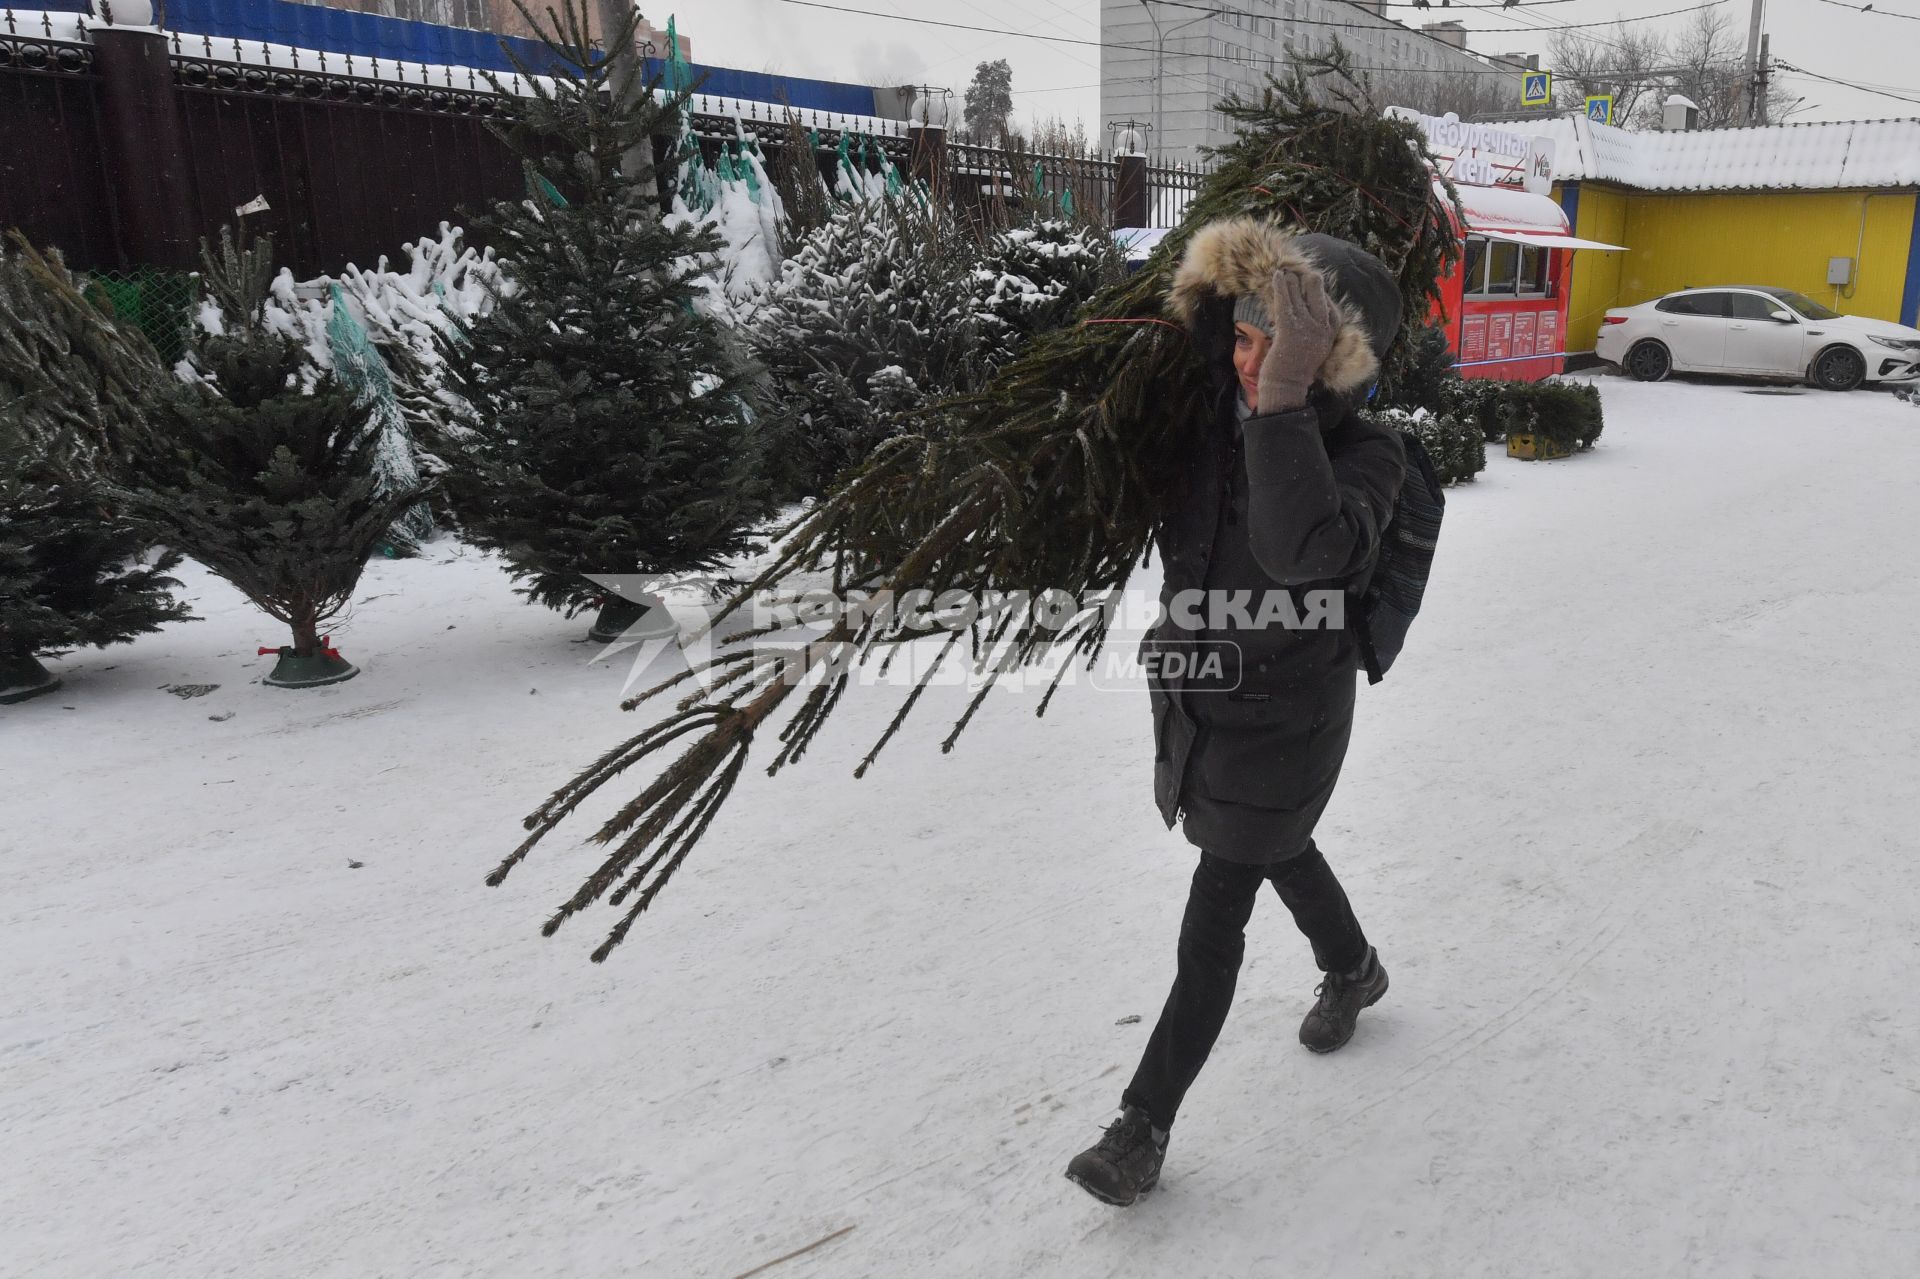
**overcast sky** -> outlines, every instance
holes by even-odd
[[[830,0],[842,7],[1026,33],[1013,35],[961,30],[807,7],[786,0],[706,0],[675,10],[646,8],[646,17],[663,27],[668,13],[677,13],[682,33],[692,38],[696,62],[867,84],[935,83],[962,92],[978,62],[1005,57],[1011,64],[1018,116],[1028,121],[1052,115],[1086,122],[1090,135],[1099,128],[1100,48],[1035,37],[1098,41],[1098,0]],[[1786,80],[1805,101],[1792,117],[1796,121],[1920,117],[1920,0],[1876,0],[1875,8],[1909,15],[1852,12],[1826,0],[1769,0],[1766,22],[1774,56],[1819,74],[1890,89],[1916,101],[1908,102],[1794,76]],[[1547,36],[1538,26],[1634,19],[1685,6],[1693,0],[1565,0],[1510,8],[1466,8],[1467,0],[1443,12],[1436,1],[1431,14],[1407,7],[1387,11],[1410,25],[1457,16],[1469,29],[1469,48],[1485,53],[1546,52]],[[1751,13],[1751,0],[1721,0],[1743,43]],[[1652,20],[1659,28],[1677,30],[1692,21],[1691,15]],[[1606,38],[1612,31],[1597,27],[1591,34]]]

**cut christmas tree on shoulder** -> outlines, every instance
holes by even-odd
[[[1222,104],[1239,129],[1185,216],[1135,276],[1100,291],[1075,325],[1045,333],[976,392],[929,403],[809,513],[732,602],[828,576],[845,599],[860,590],[1017,601],[972,632],[978,648],[958,649],[964,631],[953,631],[860,766],[864,774],[945,661],[974,660],[986,678],[942,746],[953,745],[1002,672],[1096,657],[1107,636],[1107,603],[1141,562],[1159,518],[1175,503],[1189,425],[1212,405],[1209,358],[1170,317],[1168,300],[1176,266],[1195,230],[1220,218],[1251,217],[1348,241],[1386,262],[1400,286],[1404,333],[1425,321],[1457,246],[1444,188],[1436,189],[1423,138],[1406,122],[1380,117],[1338,53],[1269,87],[1260,102]],[[770,772],[798,760],[852,685],[855,666],[885,660],[895,641],[925,635],[898,616],[849,609],[803,648],[758,648],[753,630],[719,642],[704,672],[711,686],[686,696],[655,724],[601,756],[528,817],[529,836],[488,878],[498,884],[536,844],[599,789],[670,744],[681,753],[594,834],[611,852],[547,921],[547,933],[602,898],[623,911],[592,958],[605,959],[684,862],[740,778],[758,732],[783,716]],[[682,687],[685,675],[627,704]],[[1062,597],[1080,602],[1076,611],[1052,607]]]
[[[720,245],[710,227],[659,217],[656,172],[622,167],[677,110],[677,98],[612,83],[614,71],[589,40],[583,10],[574,2],[535,25],[563,74],[535,82],[518,120],[501,134],[525,165],[529,198],[497,203],[473,227],[496,252],[503,277],[493,308],[469,324],[448,370],[464,410],[455,424],[461,443],[451,462],[456,504],[470,540],[500,553],[530,601],[569,613],[610,602],[588,574],[712,574],[755,545],[754,530],[770,509],[760,426],[739,392],[739,373],[715,322],[696,308],[698,262]]]

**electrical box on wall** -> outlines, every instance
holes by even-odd
[[[1829,286],[1844,287],[1851,285],[1854,260],[1847,257],[1831,257],[1829,261],[1826,281]]]

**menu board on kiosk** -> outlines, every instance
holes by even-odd
[[[1466,315],[1462,321],[1460,356],[1462,362],[1470,364],[1487,359],[1487,315]]]

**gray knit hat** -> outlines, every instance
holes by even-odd
[[[1263,298],[1259,294],[1249,293],[1240,295],[1235,301],[1233,320],[1236,325],[1244,323],[1255,327],[1271,339],[1274,335],[1273,325]]]

